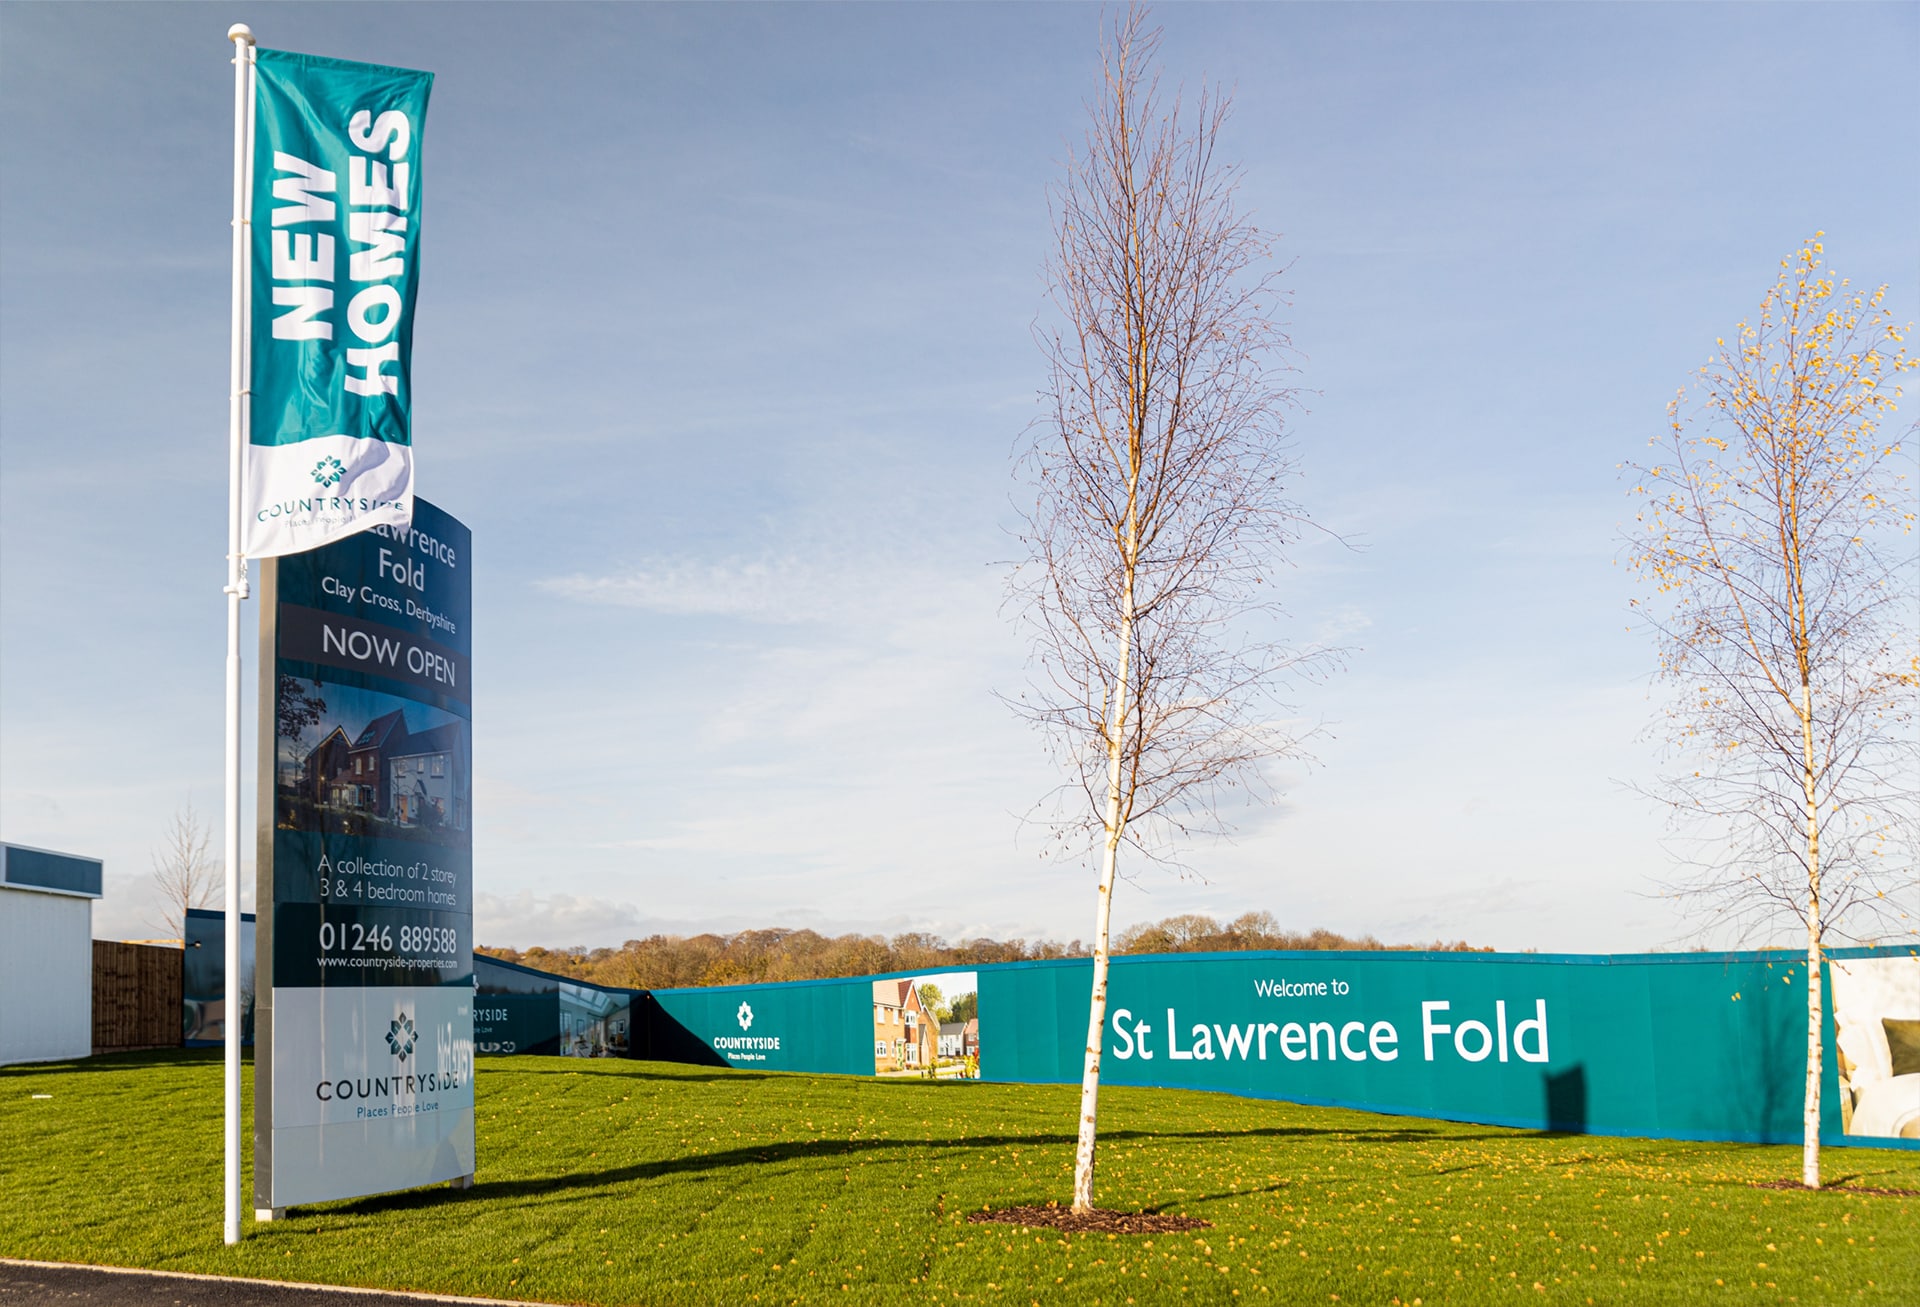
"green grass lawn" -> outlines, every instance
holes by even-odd
[[[131,1054],[60,1066],[0,1068],[0,1255],[554,1301],[599,1303],[952,1302],[1617,1303],[1920,1302],[1920,1199],[1761,1191],[1751,1183],[1797,1173],[1797,1150],[1544,1135],[1173,1091],[1110,1089],[1102,1096],[1101,1205],[1162,1208],[1211,1220],[1215,1228],[1171,1237],[1065,1237],[963,1219],[978,1208],[1065,1198],[1070,1186],[1075,1089],[766,1074],[633,1062],[526,1058],[484,1059],[478,1076],[479,1186],[466,1193],[441,1189],[324,1205],[248,1231],[237,1249],[220,1244],[220,1073],[216,1054]],[[1828,1175],[1852,1185],[1920,1189],[1920,1154],[1850,1149],[1827,1152]]]

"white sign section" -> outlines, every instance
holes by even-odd
[[[472,1175],[475,1169],[472,1014],[471,990],[424,988],[286,989],[276,995],[275,1020],[279,1035],[272,1087],[274,1132],[273,1197],[279,1207],[422,1186]],[[297,1042],[287,1037],[295,1029],[305,1033]]]

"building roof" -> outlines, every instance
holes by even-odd
[[[397,730],[403,737],[406,731],[404,710],[397,709],[370,720],[352,746],[355,750],[385,745]]]
[[[416,734],[410,734],[390,750],[391,756],[402,757],[438,753],[450,753],[456,751],[459,741],[460,722],[448,722]]]
[[[307,753],[307,761],[311,763],[337,738],[343,745],[348,743],[346,735],[342,728],[337,725]]]

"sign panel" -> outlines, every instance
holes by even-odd
[[[312,549],[377,523],[404,527],[412,513],[410,360],[418,272],[422,185],[422,137],[432,74],[272,50],[256,52],[251,215],[251,430],[245,480],[245,553],[256,558]]]
[[[1792,953],[1559,956],[1386,952],[1122,956],[1112,962],[1102,1069],[1102,1083],[1218,1090],[1241,1095],[1517,1127],[1669,1138],[1783,1142],[1800,1139],[1806,1024],[1804,958]],[[1078,960],[981,969],[981,1013],[1018,1013],[1017,1022],[996,1021],[982,1061],[983,1079],[1034,1083],[1079,1081],[1092,965]],[[1893,1052],[1912,1002],[1901,1002],[1899,960],[1850,985],[1838,960],[1832,965],[1843,1030],[1856,1025],[1854,1133],[1897,1134],[1904,1117]],[[1834,1059],[1829,1045],[1824,1100],[1829,1141],[1844,1141]]]
[[[98,899],[103,896],[103,864],[100,860],[12,844],[0,844],[0,884]]]
[[[260,837],[255,1168],[256,1205],[275,1208],[422,1185],[469,1175],[474,1171],[471,730],[470,535],[463,525],[425,501],[416,501],[410,528],[377,527],[320,549],[277,559],[263,573],[261,748],[263,819]]]

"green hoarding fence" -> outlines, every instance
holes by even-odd
[[[872,987],[875,976],[850,979],[651,991],[648,1057],[758,1070],[873,1075],[874,1069]]]
[[[1393,951],[1132,955],[1113,958],[1102,1069],[1105,1084],[1169,1087],[1520,1128],[1678,1139],[1787,1143],[1800,1140],[1805,1021],[1804,958],[1788,951],[1594,956]],[[802,982],[645,991],[596,986],[478,957],[477,1035],[482,1053],[521,1051],[635,1057],[751,1070],[876,1075],[876,980],[924,977],[922,971]],[[1832,950],[1825,984],[1824,1137],[1828,1143],[1920,1148],[1920,959],[1912,949]],[[980,1079],[1012,1083],[1077,1083],[1086,1028],[1092,963],[1081,959],[936,969],[971,973],[978,990]]]
[[[767,1070],[868,1075],[874,1070],[869,1009],[872,978],[654,991],[601,986],[475,954],[475,1006],[476,1052],[483,1056],[515,1053],[626,1057]]]
[[[1789,1143],[1800,1140],[1806,1006],[1804,957],[1790,952],[1588,955],[1391,952],[1285,952],[1127,956],[1113,958],[1102,1070],[1105,1084],[1180,1088],[1510,1127],[1675,1139]],[[873,1075],[872,976],[849,980],[653,991],[640,1056],[779,1071]],[[969,967],[978,978],[981,1079],[1017,1083],[1076,1083],[1080,1078],[1091,982],[1089,959]],[[1831,951],[1833,961],[1902,968],[1885,1024],[1896,1051],[1879,1084],[1859,1082],[1843,1097],[1834,1037],[1832,967],[1828,967],[1823,1134],[1830,1143],[1920,1148],[1920,1070],[1900,1063],[1898,1028],[1920,1028],[1920,1013],[1898,1005],[1920,1001],[1920,962],[1910,950]],[[1855,1098],[1879,1094],[1873,1138],[1846,1134]]]

